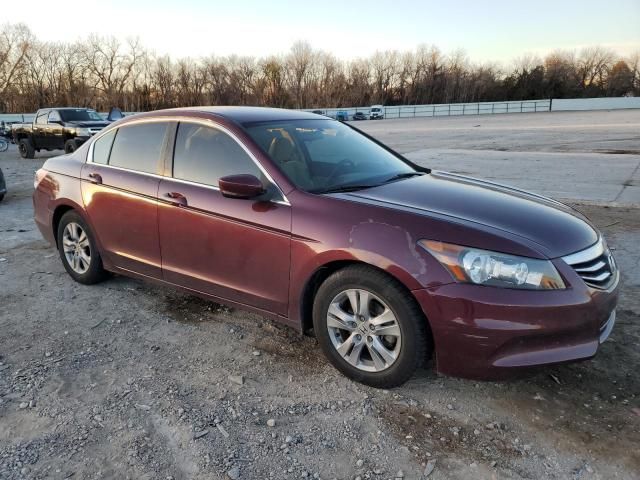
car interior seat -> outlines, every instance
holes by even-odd
[[[289,178],[297,185],[305,189],[310,189],[314,187],[314,182],[308,167],[304,160],[300,159],[298,154],[291,140],[282,136],[278,136],[273,138],[269,147],[268,152],[270,156],[282,169]]]

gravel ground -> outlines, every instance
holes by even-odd
[[[481,383],[438,376],[428,367],[401,388],[385,391],[361,386],[342,377],[325,361],[315,341],[258,316],[118,276],[91,288],[74,283],[64,270],[55,250],[42,240],[31,218],[32,173],[44,160],[19,160],[14,149],[0,157],[10,191],[0,206],[0,478],[263,479],[321,478],[325,479],[466,478],[633,479],[640,473],[640,278],[633,268],[639,266],[640,209],[578,204],[578,208],[603,229],[623,272],[618,324],[593,361],[549,368],[527,379],[501,383]]]

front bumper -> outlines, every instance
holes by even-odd
[[[595,355],[599,346],[610,334],[615,322],[615,310],[618,298],[618,277],[608,290],[591,289],[575,277],[567,290],[541,291],[503,289],[468,284],[454,283],[413,292],[429,321],[434,339],[437,370],[444,374],[474,379],[495,380],[509,378],[543,365],[588,359]],[[568,275],[571,267],[562,268]]]

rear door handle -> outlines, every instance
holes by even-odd
[[[186,197],[182,194],[178,192],[169,192],[164,195],[164,197],[169,199],[169,203],[170,203],[177,206],[187,206],[187,201]]]
[[[92,184],[102,184],[102,178],[100,174],[96,173],[89,173],[88,176]]]

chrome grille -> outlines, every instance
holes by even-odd
[[[89,127],[89,131],[92,136],[94,135],[103,129],[103,127]]]
[[[616,265],[612,255],[602,237],[596,244],[586,249],[564,257],[563,260],[574,269],[579,276],[583,279],[586,284],[595,288],[604,289],[608,288],[615,280],[616,276]]]

